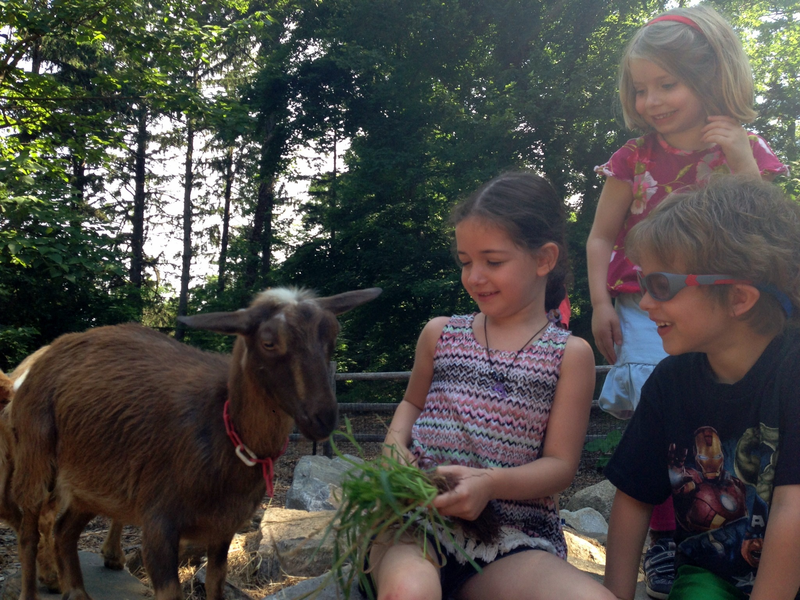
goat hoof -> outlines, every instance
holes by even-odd
[[[126,564],[119,557],[113,556],[114,557],[109,556],[110,557],[104,557],[104,566],[109,569],[114,570],[123,570]]]
[[[57,573],[49,573],[45,576],[40,575],[38,578],[39,583],[49,591],[47,592],[56,593],[60,592],[60,587],[58,579]]]

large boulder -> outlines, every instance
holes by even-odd
[[[261,541],[258,550],[260,556],[259,577],[266,580],[279,581],[286,575],[301,577],[315,577],[323,574],[329,570],[333,562],[333,536],[328,536],[323,545],[319,545],[334,514],[331,510],[314,512],[276,508],[271,508],[265,511],[261,524]]]
[[[606,552],[604,546],[595,539],[591,537],[583,535],[565,528],[564,533],[568,551],[567,559],[569,563],[581,570],[586,572],[595,577],[596,579],[601,580],[604,573],[606,560]]]
[[[596,510],[590,507],[585,507],[573,512],[565,509],[560,511],[560,516],[564,520],[565,524],[577,531],[578,533],[605,541],[608,531],[608,524],[601,514]]]
[[[575,512],[583,508],[589,507],[599,512],[608,523],[610,517],[611,507],[617,489],[607,480],[604,480],[599,483],[588,487],[575,493],[565,507],[568,511]]]
[[[337,457],[332,459],[319,455],[303,456],[298,462],[295,468],[292,484],[287,494],[285,507],[288,509],[313,511],[335,510],[339,507],[341,495],[341,483],[343,475],[354,466],[348,461],[363,462],[356,457],[348,456],[348,460]]]

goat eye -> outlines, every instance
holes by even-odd
[[[271,341],[263,341],[262,344],[263,348],[267,350],[274,350],[276,347],[275,343]]]

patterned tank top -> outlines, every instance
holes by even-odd
[[[492,351],[493,369],[504,376],[505,391],[496,389],[485,347],[479,344],[472,330],[474,315],[452,316],[445,326],[435,349],[433,378],[424,409],[413,426],[411,451],[418,456],[423,456],[439,465],[453,464],[477,468],[506,468],[520,466],[536,460],[542,454],[545,434],[567,339],[571,334],[551,322],[540,338],[519,352]],[[567,549],[554,496],[523,501],[493,500],[502,525],[500,541],[490,546],[466,537],[457,529],[456,541],[471,556],[488,562],[517,547],[542,548],[565,559]],[[449,543],[446,536],[439,536],[445,547],[461,561],[466,561]]]

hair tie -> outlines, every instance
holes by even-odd
[[[559,328],[566,330],[568,329],[567,325],[563,322],[560,310],[556,308],[551,310],[547,312],[547,318],[548,322],[553,324]]]
[[[666,15],[662,15],[655,18],[648,22],[645,26],[648,26],[661,21],[672,21],[681,23],[691,27],[700,33],[704,35],[703,31],[697,23],[688,17],[677,15],[668,14]]]

